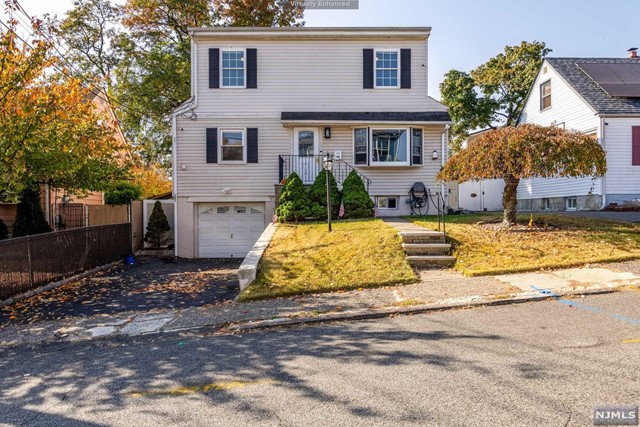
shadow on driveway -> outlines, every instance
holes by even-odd
[[[139,258],[136,264],[128,266],[121,265],[76,282],[70,283],[27,299],[18,301],[7,307],[0,308],[0,327],[18,323],[22,324],[76,317],[113,314],[127,312],[146,312],[156,309],[174,309],[219,304],[232,300],[239,292],[237,271],[243,259],[209,259],[165,261],[157,258]]]

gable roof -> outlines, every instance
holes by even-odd
[[[583,71],[576,64],[581,63],[614,64],[640,63],[638,59],[614,58],[545,58],[545,60],[578,94],[589,105],[600,115],[640,115],[640,98],[611,97],[595,82]]]

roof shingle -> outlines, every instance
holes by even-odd
[[[599,115],[640,115],[640,98],[611,97],[596,83],[585,73],[578,67],[577,63],[598,63],[602,64],[627,63],[638,63],[639,59],[613,58],[546,58],[546,60],[574,89]]]

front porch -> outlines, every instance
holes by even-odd
[[[323,169],[326,155],[279,155],[279,176],[278,183],[282,183],[292,172],[296,172],[300,177],[304,184],[308,185],[312,184]],[[329,154],[332,160],[332,172],[337,183],[341,187],[344,181],[351,171],[355,171],[363,182],[368,192],[371,184],[371,180],[361,173],[353,166],[340,158],[337,158],[333,155]]]

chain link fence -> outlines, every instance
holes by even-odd
[[[131,223],[87,227],[0,241],[0,301],[36,288],[54,280],[65,277],[121,259],[131,253]]]

